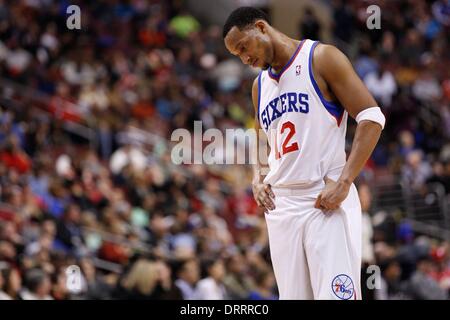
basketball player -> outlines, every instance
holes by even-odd
[[[375,147],[385,123],[385,117],[343,53],[333,46],[306,39],[299,41],[290,38],[270,25],[266,16],[262,11],[249,7],[241,7],[232,12],[225,23],[223,33],[225,44],[230,53],[239,57],[243,63],[263,69],[253,83],[252,96],[254,104],[256,129],[262,128],[266,134],[270,149],[267,176],[263,172],[264,167],[260,163],[254,167],[253,193],[258,205],[264,207],[269,236],[272,262],[281,299],[361,299],[360,279],[361,257],[361,210],[356,188],[353,183]],[[356,120],[357,126],[352,149],[346,161],[345,138],[348,114]]]

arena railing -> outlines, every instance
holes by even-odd
[[[70,133],[78,136],[87,140],[91,149],[96,149],[99,143],[97,138],[96,131],[89,123],[88,116],[79,113],[81,121],[75,121],[68,119],[63,119],[65,107],[71,110],[79,110],[82,108],[74,103],[58,97],[54,97],[40,91],[23,85],[5,78],[0,77],[0,104],[10,109],[19,108],[28,108],[32,107],[42,113],[47,117],[62,121],[63,128]],[[124,144],[128,143],[142,147],[142,151],[148,151],[152,147],[159,144],[166,149],[170,148],[172,142],[164,137],[152,132],[144,130],[135,126],[130,126],[123,132],[119,132],[118,142]],[[38,107],[36,102],[44,106],[54,105],[56,107],[53,113],[47,108]],[[181,166],[177,166],[180,173],[186,176],[190,176],[189,172]],[[201,158],[202,150],[192,150],[193,155],[197,153]],[[19,97],[26,98],[26,101],[15,99],[15,97]]]
[[[393,216],[399,222],[401,221],[408,222],[415,231],[421,233],[426,234],[432,237],[446,240],[450,239],[450,219],[448,199],[444,187],[439,183],[432,183],[423,185],[422,188],[415,189],[403,182],[391,183],[374,184],[372,188],[374,195],[373,200],[372,213],[383,211]]]
[[[53,97],[50,95],[29,87],[10,80],[5,78],[0,78],[0,103],[7,108],[29,108],[31,107],[45,115],[46,117],[53,118],[62,122],[63,127],[66,131],[76,135],[87,140],[93,149],[97,146],[97,140],[95,131],[85,123],[63,118],[66,112],[80,113],[76,110],[82,109],[77,105],[59,97]],[[54,107],[54,111],[50,109],[50,106]],[[27,99],[24,102],[23,98]]]

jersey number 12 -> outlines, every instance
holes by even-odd
[[[281,134],[283,134],[287,130],[287,134],[281,145],[281,154],[278,148],[277,144],[277,140],[275,137],[275,159],[280,159],[282,155],[284,155],[290,152],[296,151],[300,149],[297,142],[293,142],[289,144],[289,142],[294,135],[296,131],[295,130],[295,126],[292,122],[288,121],[284,123],[283,123],[281,127]]]

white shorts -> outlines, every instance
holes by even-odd
[[[345,300],[352,299],[361,299],[360,279],[361,261],[361,244],[362,240],[361,225],[361,208],[356,187],[352,184],[348,195],[341,205],[339,209],[327,214],[321,210],[314,208],[315,201],[322,188],[314,190],[276,188],[272,188],[275,195],[275,209],[265,214],[268,230],[272,263],[281,299],[340,299]]]

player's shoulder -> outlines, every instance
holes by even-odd
[[[314,69],[318,71],[319,74],[327,73],[331,73],[335,71],[334,69],[340,69],[348,63],[348,59],[344,53],[340,49],[333,45],[329,44],[322,43],[318,43],[314,51],[313,56],[313,63]]]
[[[314,60],[318,62],[326,62],[338,56],[339,56],[343,55],[342,51],[335,46],[334,45],[318,42],[315,49],[314,50]]]

